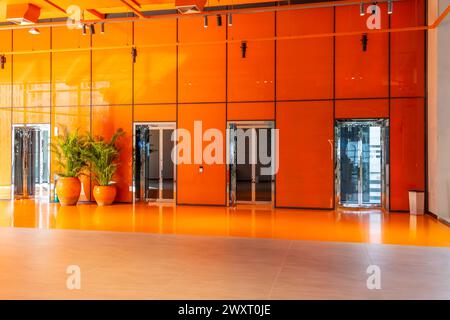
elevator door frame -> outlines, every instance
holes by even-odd
[[[177,166],[174,162],[173,177],[173,199],[163,199],[163,181],[161,173],[163,169],[163,139],[163,135],[161,134],[164,129],[169,130],[176,130],[176,122],[169,121],[171,122],[134,122],[133,127],[133,159],[137,158],[136,157],[136,152],[135,148],[136,144],[136,130],[137,126],[148,126],[152,130],[160,130],[159,139],[159,143],[160,147],[159,154],[159,187],[158,198],[147,198],[143,199],[139,198],[139,202],[150,202],[171,203],[175,203],[176,199],[177,185]],[[136,183],[135,176],[133,173],[133,202],[136,202]],[[135,160],[133,163],[133,172],[135,172],[136,168]],[[176,143],[175,146],[176,149]]]
[[[51,139],[50,124],[46,123],[39,123],[35,124],[13,124],[11,129],[12,131],[11,138],[11,199],[24,199],[31,198],[29,199],[48,200],[49,202],[51,195],[51,172],[50,174],[51,166],[51,154],[50,147]],[[42,197],[41,192],[41,188],[38,195],[35,188],[35,194],[30,197],[26,196],[28,195],[16,196],[15,193],[15,130],[19,128],[39,129],[39,131],[48,131],[48,138],[47,145],[48,143],[47,157],[48,161],[47,166],[47,173],[48,171],[47,180],[47,197]],[[43,183],[41,182],[42,176],[41,172],[43,169],[43,165],[41,155],[44,151],[43,152],[40,147],[41,153],[40,151],[39,169],[40,189]],[[43,139],[41,135],[39,140],[41,143]]]
[[[339,119],[335,120],[335,137],[336,139],[335,146],[335,201],[337,207],[346,208],[380,208],[388,210],[390,205],[389,199],[390,185],[390,174],[389,169],[390,165],[389,154],[389,119],[382,118],[380,119]],[[380,137],[381,153],[380,192],[380,204],[376,204],[362,203],[361,198],[361,189],[358,192],[358,204],[342,204],[340,200],[341,183],[340,160],[340,146],[341,142],[340,135],[340,130],[343,123],[372,123],[381,128]],[[359,189],[361,186],[361,172],[358,179]]]
[[[271,201],[255,201],[256,197],[255,164],[252,165],[252,201],[248,201],[236,200],[236,176],[232,174],[233,172],[232,167],[234,164],[234,157],[232,158],[230,147],[232,142],[230,134],[231,125],[236,125],[236,129],[240,128],[245,129],[257,129],[262,128],[271,129],[275,129],[275,121],[271,121],[227,121],[226,153],[227,165],[227,202],[228,206],[233,206],[237,204],[245,204],[268,205],[274,206],[275,198],[275,174],[272,174],[271,183]],[[272,134],[271,139],[271,164],[273,169],[275,167],[276,155],[276,138],[275,134]]]

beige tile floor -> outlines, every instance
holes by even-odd
[[[11,228],[0,228],[0,299],[97,299],[101,298],[114,299],[388,299],[450,299],[450,248],[331,242],[178,235],[66,230],[50,230]],[[68,265],[78,265],[81,269],[81,290],[67,290],[66,285],[66,269]],[[381,290],[367,290],[367,267],[373,264],[381,267]]]

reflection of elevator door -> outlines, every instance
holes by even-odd
[[[273,175],[271,174],[272,156],[272,145],[271,128],[262,126],[234,125],[230,125],[231,130],[237,129],[233,135],[230,147],[230,151],[232,154],[232,160],[230,173],[231,177],[231,196],[233,201],[243,203],[272,202]]]
[[[347,121],[338,123],[338,134],[339,186],[338,184],[340,205],[360,207],[369,206],[381,206],[382,194],[384,189],[382,180],[384,175],[383,160],[384,153],[383,148],[383,131],[379,121]]]
[[[174,200],[174,190],[175,176],[174,172],[175,168],[171,158],[171,153],[175,143],[171,139],[174,130],[174,126],[164,125],[143,124],[136,126],[136,161],[135,165],[136,171],[135,181],[136,193],[136,198],[144,201],[155,200]]]

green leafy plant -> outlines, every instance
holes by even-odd
[[[83,159],[88,164],[95,182],[100,186],[108,186],[110,183],[117,169],[118,165],[117,161],[119,157],[119,148],[115,145],[118,138],[124,135],[125,133],[122,129],[118,129],[109,142],[105,141],[103,137],[98,136],[94,137],[89,133],[86,147],[83,152]]]
[[[85,135],[80,135],[78,131],[69,132],[67,128],[63,126],[62,130],[62,134],[58,135],[52,143],[50,148],[55,156],[56,162],[59,168],[58,174],[62,177],[77,177],[81,175],[86,166],[86,162],[83,157],[84,150],[86,146],[87,140]]]

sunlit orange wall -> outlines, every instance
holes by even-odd
[[[362,51],[361,36],[366,30],[367,13],[363,18],[359,14],[359,6],[341,6],[334,8],[323,8],[238,15],[233,15],[233,25],[229,27],[224,15],[222,26],[218,26],[214,15],[209,16],[209,27],[204,29],[202,16],[173,20],[153,20],[108,24],[104,33],[82,36],[80,30],[69,30],[65,27],[41,29],[41,34],[32,36],[26,30],[0,31],[0,53],[8,52],[6,68],[0,71],[1,149],[11,150],[11,123],[50,123],[52,128],[64,126],[110,137],[117,128],[123,128],[127,134],[121,141],[121,164],[115,179],[119,187],[118,201],[131,202],[133,122],[158,121],[174,121],[179,128],[193,129],[194,120],[203,120],[205,128],[214,126],[225,131],[227,120],[273,120],[280,131],[280,170],[276,180],[276,205],[290,207],[333,208],[334,160],[332,154],[334,118],[389,118],[391,127],[391,203],[394,210],[407,210],[408,190],[412,188],[424,189],[424,127],[421,117],[424,113],[424,35],[423,31],[369,34],[367,52]],[[226,201],[226,165],[206,165],[204,172],[199,174],[199,165],[180,165],[178,169],[177,198],[179,203],[224,205]],[[380,4],[382,29],[424,25],[424,0],[406,0],[394,2],[394,13],[388,16],[386,4]],[[0,155],[0,186],[8,188],[11,182],[10,151]],[[359,35],[314,37],[312,35],[358,31]],[[88,177],[84,182],[85,200],[89,200],[92,187]],[[242,58],[241,41],[247,42],[246,58]],[[137,48],[136,63],[131,57],[131,45]],[[31,51],[52,49],[59,50],[51,53]],[[297,36],[308,37],[300,39],[285,39]],[[52,173],[56,170],[53,162]]]

